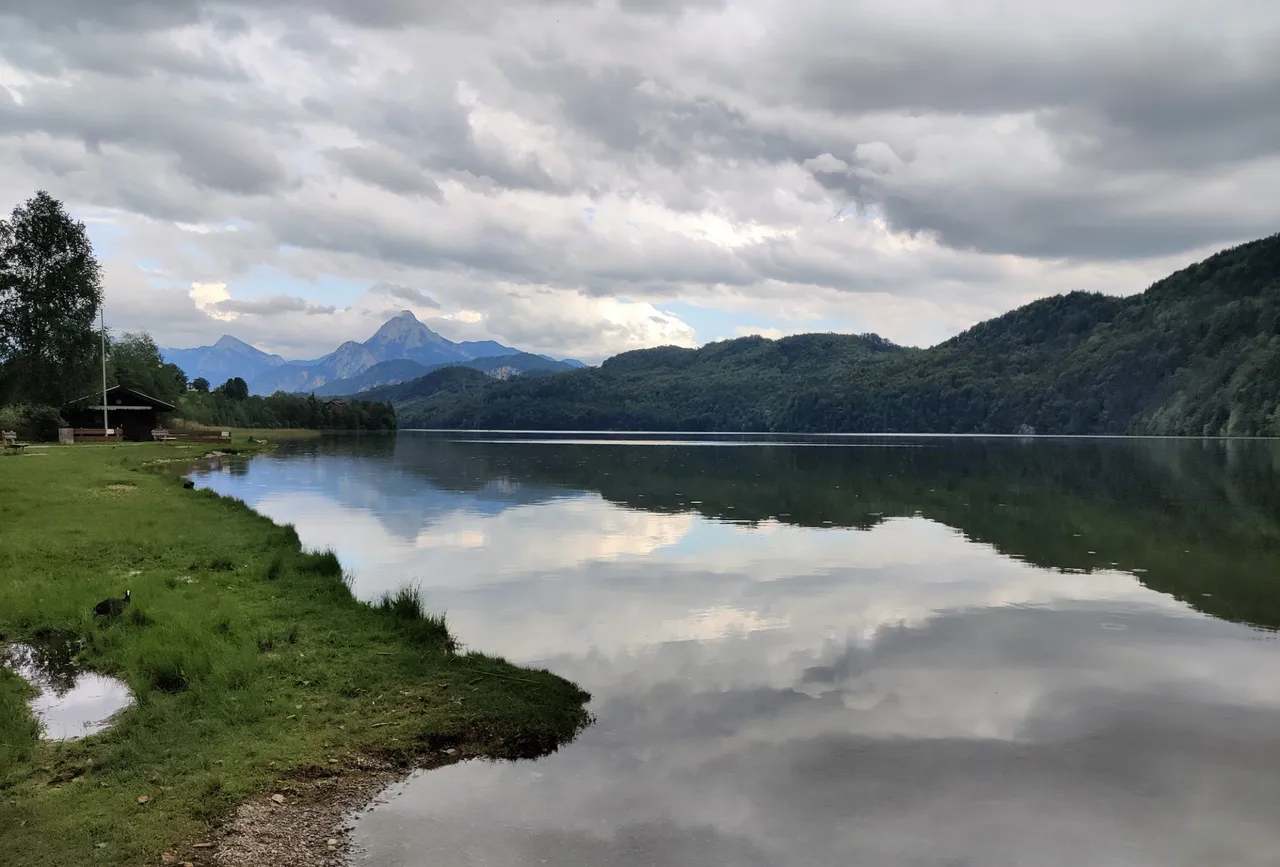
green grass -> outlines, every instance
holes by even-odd
[[[170,430],[177,432],[213,432],[230,431],[232,444],[240,445],[249,440],[263,439],[274,443],[315,439],[323,435],[321,431],[307,428],[249,428],[203,425],[183,420],[177,420],[170,423]]]
[[[83,664],[126,681],[137,700],[108,732],[69,744],[42,741],[24,702],[31,693],[26,682],[0,669],[0,838],[6,866],[159,863],[160,853],[203,839],[246,798],[295,775],[343,767],[362,754],[410,763],[428,748],[457,747],[460,754],[512,758],[553,749],[587,723],[585,692],[546,671],[519,669],[497,658],[456,651],[457,642],[414,585],[369,606],[353,599],[340,563],[332,553],[304,553],[292,527],[275,525],[240,503],[205,491],[184,491],[176,475],[157,472],[145,464],[184,453],[172,444],[127,444],[34,448],[25,456],[0,459],[0,631],[12,642],[54,630],[78,637]],[[131,589],[133,602],[119,619],[94,619],[93,604]]]

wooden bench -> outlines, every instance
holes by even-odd
[[[72,430],[72,438],[74,442],[102,442],[113,441],[118,442],[122,441],[122,434],[121,429],[117,428],[107,432],[100,428],[77,428]]]
[[[160,442],[166,442],[176,440],[177,436],[173,435],[168,430],[161,428],[151,430],[153,441]]]
[[[22,442],[18,442],[16,431],[4,431],[0,433],[0,437],[3,441],[3,449],[7,452],[11,451],[20,453],[24,451],[27,444]]]
[[[230,431],[181,431],[174,436],[178,441],[205,443],[211,442],[230,443],[231,439]]]

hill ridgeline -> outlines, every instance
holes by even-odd
[[[691,349],[663,347],[620,354],[597,367],[538,377],[495,381],[466,373],[438,371],[378,397],[395,401],[401,427],[531,429],[1097,434],[1280,435],[1280,234],[1226,250],[1155,283],[1143,293],[1123,298],[1080,292],[1040,300],[983,323],[928,350],[900,348],[874,335],[807,334],[775,340],[752,336]]]

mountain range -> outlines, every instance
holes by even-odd
[[[623,353],[591,369],[500,382],[458,372],[415,380],[411,394],[392,395],[400,427],[508,429],[1097,434],[1280,436],[1280,234],[1225,250],[1127,297],[1080,292],[1044,298],[979,324],[930,349],[900,348],[874,335],[808,334],[773,340],[751,336],[690,349],[666,347]]]
[[[161,348],[163,359],[180,367],[190,379],[206,378],[213,387],[235,376],[244,379],[252,394],[271,394],[278,391],[335,395],[356,393],[374,386],[404,382],[447,364],[466,364],[496,377],[585,367],[575,359],[556,360],[550,357],[530,354],[494,341],[467,341],[455,343],[435,332],[406,310],[384,323],[373,336],[364,342],[346,341],[329,354],[313,360],[287,360],[278,355],[266,353],[228,334],[212,345],[188,349]]]

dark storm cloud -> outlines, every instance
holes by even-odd
[[[135,79],[161,75],[177,78],[236,83],[249,81],[246,72],[224,54],[208,48],[197,50],[181,47],[163,36],[114,31],[75,29],[43,34],[25,24],[19,24],[0,33],[0,54],[18,69],[49,77],[72,71],[96,73],[106,76]]]
[[[142,32],[167,29],[186,25],[199,21],[202,9],[208,4],[203,0],[168,0],[158,3],[147,0],[113,0],[107,3],[96,0],[39,0],[35,3],[24,0],[0,0],[0,21],[7,17],[29,21],[37,26],[50,31],[65,31],[89,23],[102,25],[116,30]]]
[[[336,68],[349,69],[356,63],[357,57],[355,53],[339,44],[315,27],[301,26],[289,30],[281,36],[278,43],[281,47],[295,52],[306,57],[317,59]]]
[[[90,153],[99,153],[105,144],[160,152],[172,158],[179,173],[205,188],[241,194],[260,194],[281,188],[288,175],[277,156],[254,139],[252,125],[270,111],[265,105],[237,106],[222,98],[204,96],[185,98],[173,96],[164,84],[154,83],[125,92],[111,85],[87,85],[73,89],[48,86],[28,89],[24,104],[0,103],[0,135],[43,134],[82,142]]]
[[[618,7],[626,12],[641,15],[665,15],[680,14],[691,11],[704,11],[721,9],[725,7],[727,0],[618,0]]]
[[[509,189],[551,193],[566,193],[570,188],[552,176],[535,155],[516,156],[479,146],[469,119],[469,109],[460,103],[446,82],[423,82],[419,76],[404,76],[402,89],[389,82],[387,92],[370,99],[311,104],[308,109],[363,131],[383,144],[382,153],[400,163],[402,173],[410,160],[440,175],[449,175],[469,186],[498,190]],[[356,154],[352,159],[359,160],[366,170],[373,168],[367,156]]]
[[[438,185],[418,166],[405,156],[385,148],[371,147],[333,148],[324,154],[357,179],[392,192],[416,195],[431,199],[439,203],[443,202],[443,194]]]
[[[54,153],[42,148],[22,148],[20,152],[21,158],[25,164],[40,172],[49,174],[57,177],[61,177],[84,168],[84,161],[70,157],[65,154]]]
[[[422,234],[388,216],[321,213],[301,207],[286,207],[273,212],[267,218],[268,227],[279,244],[305,249],[353,254],[377,261],[393,262],[415,267],[460,267],[521,276],[529,274],[530,264],[543,261],[532,238],[514,227],[496,223],[486,224],[482,230],[462,237],[434,237]]]
[[[559,104],[567,120],[624,157],[642,149],[648,156],[666,165],[680,166],[704,156],[748,159],[774,163],[799,161],[848,142],[835,138],[807,142],[787,130],[772,128],[749,117],[745,111],[718,98],[700,94],[688,95],[659,72],[620,62],[601,65],[583,64],[560,51],[531,54],[508,54],[497,61],[512,88],[537,93]]]
[[[405,286],[391,283],[381,282],[371,287],[371,291],[383,294],[424,307],[440,309],[441,305],[438,301],[420,290]]]
[[[240,300],[230,299],[217,302],[211,306],[224,313],[251,314],[262,316],[273,316],[285,314],[322,315],[334,313],[336,308],[330,305],[323,305],[311,303],[295,296],[277,295],[264,298],[248,300]]]
[[[309,0],[228,0],[218,3],[201,0],[111,0],[107,3],[100,0],[0,0],[0,18],[7,15],[28,20],[42,28],[55,31],[77,24],[91,23],[123,31],[160,30],[192,24],[211,17],[223,22],[226,14],[208,15],[211,7],[252,12],[283,12],[292,13],[321,11],[341,21],[358,26],[380,29],[411,25],[480,23],[503,11],[506,0]],[[556,7],[589,6],[596,0],[533,0],[533,5],[550,10]]]
[[[854,205],[876,208],[895,231],[929,233],[952,248],[1044,258],[1125,259],[1165,256],[1213,243],[1225,243],[1266,230],[1248,211],[1224,214],[1220,209],[1152,210],[1148,201],[1129,192],[1114,192],[1095,182],[1049,190],[1000,187],[960,188],[944,183],[901,185],[870,172],[863,174],[812,170],[816,181]]]
[[[569,122],[626,159],[638,154],[676,168],[705,157],[775,164],[800,163],[827,152],[849,161],[855,148],[874,136],[782,128],[764,120],[760,106],[805,108],[856,121],[875,114],[936,115],[985,122],[1005,114],[1028,114],[1062,159],[1055,190],[1035,185],[971,186],[962,174],[910,184],[917,157],[909,141],[899,149],[907,170],[901,178],[866,179],[815,172],[815,180],[854,203],[881,208],[895,230],[929,233],[953,248],[1051,258],[1139,258],[1164,255],[1268,232],[1271,224],[1247,212],[1224,219],[1218,210],[1189,208],[1153,213],[1146,205],[1185,172],[1201,172],[1280,155],[1280,56],[1263,53],[1243,61],[1214,44],[1190,36],[1111,38],[1093,42],[1067,37],[1053,44],[998,35],[946,39],[860,18],[854,10],[819,26],[815,20],[784,30],[761,53],[731,61],[743,66],[721,70],[725,82],[737,84],[758,101],[755,112],[710,95],[684,92],[679,77],[663,69],[616,62],[590,63],[561,50],[507,54],[498,61],[512,86],[552,99]],[[706,199],[689,190],[683,202],[691,209],[704,208]],[[1110,192],[1111,182],[1135,175],[1122,192]]]

